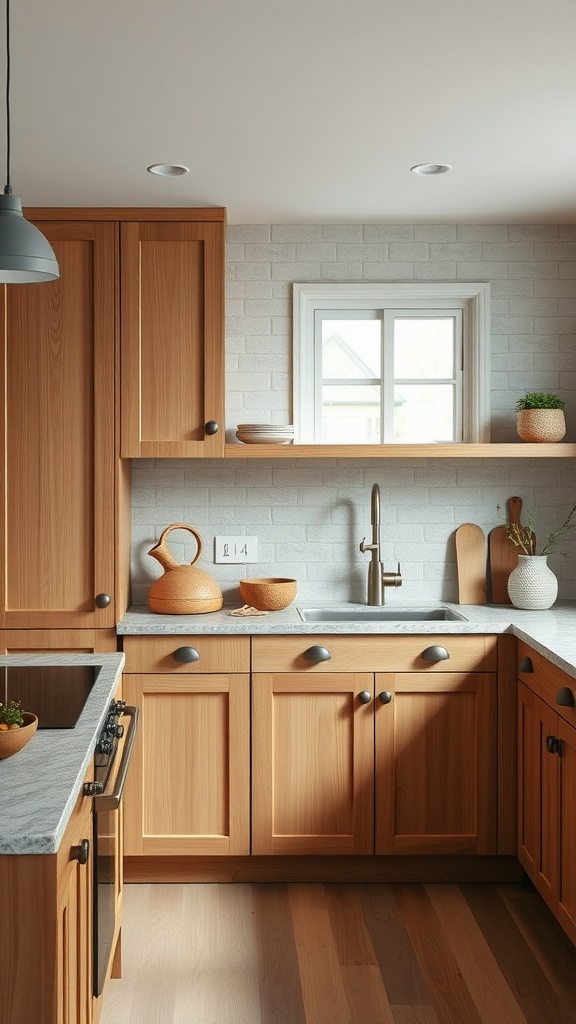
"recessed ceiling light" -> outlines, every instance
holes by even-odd
[[[418,164],[411,167],[410,171],[416,174],[426,176],[430,176],[442,174],[452,170],[452,166],[448,164],[432,163],[427,163],[423,164]]]
[[[189,168],[183,165],[175,164],[154,164],[147,167],[149,173],[161,176],[180,176],[189,173]]]

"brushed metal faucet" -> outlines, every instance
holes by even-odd
[[[371,558],[368,569],[367,601],[369,605],[380,606],[384,605],[384,588],[388,586],[398,587],[402,585],[402,580],[399,561],[397,572],[384,572],[380,554],[380,491],[378,483],[372,486],[371,503],[372,544],[366,544],[364,537],[360,544],[360,550],[363,554],[367,551],[371,552]]]

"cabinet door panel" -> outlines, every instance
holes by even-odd
[[[557,715],[526,686],[519,684],[518,726],[519,732],[519,839],[518,854],[520,862],[550,906],[555,906],[559,886],[560,856],[559,840],[560,832],[560,780],[561,758],[547,749],[547,736],[557,736],[559,723]]]
[[[211,854],[247,854],[249,850],[249,676],[228,675],[182,676],[127,674],[124,678],[124,700],[140,707],[141,715],[128,783],[125,810],[125,851],[127,855]]]
[[[576,817],[575,813],[576,799],[576,730],[559,719],[558,728],[558,735],[562,743],[561,754],[561,862],[560,897],[557,912],[562,925],[573,943],[576,943]]]
[[[336,674],[313,678],[297,674],[256,674],[253,683],[253,854],[364,854],[373,852],[373,700],[363,705],[358,698],[360,691],[367,691],[373,696],[373,676],[366,674]]]
[[[114,600],[105,609],[94,606],[97,593],[114,594],[114,422],[116,230],[114,224],[86,224],[44,223],[42,229],[54,247],[60,265],[61,279],[47,284],[11,285],[4,289],[6,369],[3,391],[5,407],[2,430],[5,513],[3,525],[3,624],[10,627],[107,627],[115,623]]]
[[[496,852],[497,815],[496,772],[496,680],[493,674],[446,673],[432,677],[419,673],[377,674],[376,693],[388,693],[391,698],[386,704],[376,698],[376,852],[390,854],[406,853],[483,854]]]
[[[123,223],[121,230],[122,302],[122,455],[129,457],[193,457],[222,455],[224,443],[223,402],[224,379],[223,358],[223,280],[224,246],[223,223],[156,223]],[[205,434],[205,423],[210,420],[219,423],[218,433]]]

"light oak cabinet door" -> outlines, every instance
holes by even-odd
[[[0,515],[1,558],[3,569],[0,579],[0,625],[13,628],[101,628],[114,626],[114,495],[115,481],[114,442],[115,316],[117,229],[113,223],[45,221],[40,228],[54,247],[60,266],[61,279],[47,284],[8,285],[0,289],[4,353],[0,368],[3,415],[0,420],[2,511]],[[109,595],[109,603],[99,607],[97,595]]]
[[[72,859],[64,872],[59,887],[59,902],[57,916],[57,1024],[90,1024],[92,1017],[93,981],[92,974],[92,848],[91,811],[79,826],[76,846],[80,846],[83,840],[89,840],[89,854],[87,862],[81,863],[76,859]]]
[[[497,850],[497,690],[495,673],[443,673],[433,675],[418,673],[377,674],[375,690],[376,854],[495,854]]]
[[[374,734],[373,675],[365,673],[327,673],[314,677],[300,673],[257,673],[253,678],[253,854],[369,854],[373,852],[373,809],[374,785],[373,740]]]
[[[518,702],[519,752],[519,809],[518,854],[520,862],[572,941],[576,943],[576,824],[574,812],[576,797],[576,728],[568,723],[528,687],[520,682]]]
[[[122,429],[121,454],[126,457],[222,457],[224,450],[224,210],[214,210],[212,223],[207,210],[205,222],[131,222],[121,224],[121,327]]]
[[[48,855],[4,855],[0,857],[0,890],[2,894],[2,924],[0,928],[0,962],[2,966],[2,983],[0,987],[0,1021],[12,1024],[91,1024],[93,1012],[92,981],[92,800],[80,792],[57,853]],[[83,840],[89,840],[88,861],[82,864],[78,861],[78,852]]]
[[[249,786],[250,766],[249,743],[249,674],[127,674],[123,677],[124,700],[140,708],[140,721],[126,787],[124,851],[126,855],[228,855],[249,853]]]

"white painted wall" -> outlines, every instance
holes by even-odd
[[[404,589],[386,594],[388,603],[457,599],[453,532],[460,523],[474,521],[488,531],[499,522],[496,507],[514,494],[523,497],[525,510],[537,510],[536,534],[544,538],[576,502],[576,475],[570,462],[562,460],[268,460],[261,461],[143,460],[133,461],[133,601],[145,603],[150,582],[161,570],[146,553],[168,523],[184,520],[199,529],[206,545],[201,564],[218,579],[228,599],[238,601],[237,580],[244,575],[285,575],[298,577],[300,598],[334,597],[345,600],[364,600],[368,556],[357,550],[361,538],[370,534],[370,490],[374,481],[382,488],[383,554],[388,570],[401,560]],[[291,284],[295,281],[353,281],[468,280],[490,281],[492,294],[491,397],[493,442],[516,441],[514,401],[528,390],[553,390],[566,400],[567,440],[576,440],[576,225],[233,225],[228,228],[227,265],[226,389],[227,439],[233,441],[237,422],[291,422]],[[244,533],[259,536],[259,562],[255,566],[214,566],[213,536]],[[576,536],[559,545],[568,558],[552,557],[549,564],[560,577],[560,597],[576,599]],[[175,555],[189,562],[196,547],[173,533]]]

